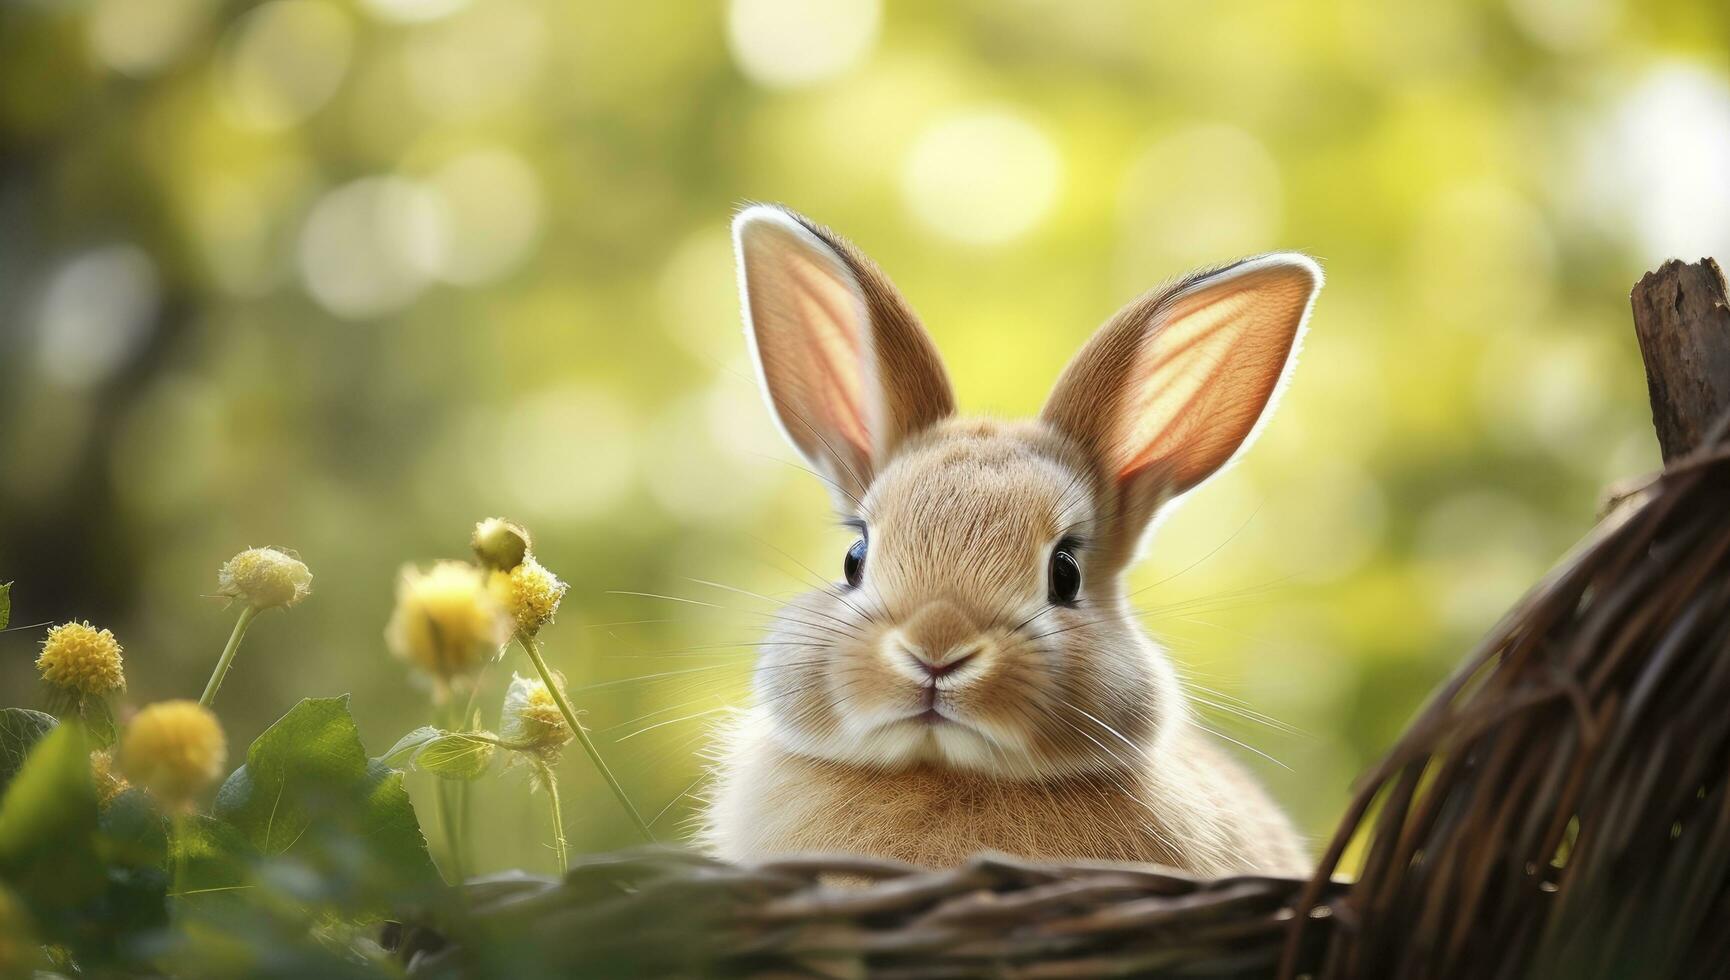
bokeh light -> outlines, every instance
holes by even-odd
[[[1218,124],[1199,124],[1160,135],[1131,165],[1124,179],[1119,207],[1124,239],[1124,276],[1132,288],[1160,270],[1220,262],[1218,257],[1250,254],[1267,250],[1265,243],[1278,240],[1284,212],[1283,188],[1278,166],[1260,142],[1239,128]]]
[[[470,285],[488,282],[506,274],[522,261],[535,243],[543,222],[543,202],[538,180],[522,157],[501,148],[472,150],[443,164],[427,181],[428,189],[437,197],[446,225],[438,239],[439,249],[434,263],[436,275],[447,282]]]
[[[272,0],[247,12],[229,31],[221,91],[232,118],[240,125],[263,130],[281,129],[310,116],[334,95],[348,68],[354,39],[349,16],[338,5],[322,0]]]
[[[832,79],[860,63],[870,51],[879,30],[880,0],[732,0],[727,10],[728,41],[740,69],[754,81],[773,87],[795,87]]]
[[[108,379],[145,345],[156,311],[158,292],[156,268],[148,255],[135,246],[123,244],[101,247],[67,259],[50,277],[36,316],[37,362],[44,377],[68,387],[87,387]]]
[[[87,28],[90,46],[95,57],[117,72],[141,79],[162,70],[193,43],[214,12],[214,0],[157,0],[147,5],[127,0],[96,0],[90,10]]]
[[[330,190],[315,205],[301,233],[298,252],[301,272],[308,292],[331,313],[350,318],[365,318],[391,313],[409,304],[426,286],[446,251],[450,229],[443,201],[425,186],[400,177],[366,177]]]
[[[1634,233],[1645,248],[1691,257],[1725,254],[1730,248],[1730,183],[1723,178],[1730,165],[1730,83],[1722,74],[1682,62],[1655,67],[1621,97],[1584,156],[1590,193]]]
[[[414,22],[434,20],[447,16],[467,6],[470,0],[362,0],[367,9],[384,19],[405,22]]]
[[[527,98],[541,72],[546,54],[547,26],[540,10],[515,0],[489,0],[444,19],[420,27],[405,40],[402,70],[408,79],[410,96],[417,107],[435,117],[480,118]]]
[[[1052,208],[1061,187],[1062,165],[1056,148],[1037,126],[1013,112],[998,107],[969,111],[934,122],[918,137],[908,153],[902,182],[908,208],[926,227],[952,240],[983,245],[1002,243],[1026,233]]]

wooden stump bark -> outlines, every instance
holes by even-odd
[[[1637,337],[1645,364],[1654,425],[1666,465],[1701,444],[1716,423],[1730,411],[1730,308],[1723,271],[1713,258],[1705,258],[1694,264],[1672,259],[1643,277],[1630,294]]]

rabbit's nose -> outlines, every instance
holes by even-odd
[[[911,645],[904,646],[905,651],[915,667],[929,676],[932,680],[950,674],[974,659],[986,649],[987,643],[983,640],[977,640],[960,648],[941,652],[934,656],[930,654],[922,647]]]
[[[914,680],[928,682],[952,674],[970,662],[974,662],[990,648],[990,641],[980,635],[970,617],[955,604],[944,600],[934,600],[910,617],[894,635],[888,654],[901,663],[903,668]]]
[[[977,639],[979,631],[970,616],[956,603],[943,599],[935,599],[924,604],[901,624],[901,632],[908,647],[931,652],[928,661],[938,663],[947,660],[952,650],[956,650]]]

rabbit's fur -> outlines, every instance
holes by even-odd
[[[747,332],[771,410],[864,539],[858,582],[806,593],[785,606],[761,648],[753,706],[722,733],[705,825],[707,841],[728,859],[755,859],[795,851],[843,852],[949,867],[984,849],[1043,859],[1143,860],[1199,873],[1308,871],[1304,846],[1286,817],[1247,773],[1193,723],[1171,663],[1136,624],[1123,587],[1124,574],[1161,507],[1226,465],[1251,438],[1284,380],[1321,278],[1315,263],[1296,255],[1266,256],[1197,275],[1138,300],[1109,321],[1070,365],[1037,421],[1005,422],[957,417],[942,362],[915,316],[874,265],[836,236],[779,207],[754,206],[734,223]],[[1081,579],[1072,601],[1060,594],[1054,549],[1073,555]]]

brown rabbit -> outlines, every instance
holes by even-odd
[[[845,583],[803,595],[781,610],[755,673],[755,704],[723,733],[706,821],[706,839],[725,857],[745,860],[798,851],[844,852],[949,867],[984,849],[1036,858],[1142,860],[1205,875],[1233,872],[1306,873],[1306,848],[1281,810],[1242,768],[1195,726],[1169,660],[1139,629],[1124,592],[1124,574],[1161,507],[1225,467],[1251,440],[1284,383],[1323,275],[1301,254],[1272,254],[1195,274],[1133,302],[1105,324],[1067,368],[1037,421],[960,419],[940,357],[909,307],[876,267],[841,238],[782,208],[753,205],[733,224],[747,336],[770,408],[790,441],[823,478],[857,539],[844,558]]]

